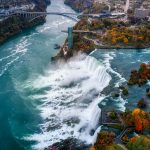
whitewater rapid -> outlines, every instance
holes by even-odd
[[[58,44],[62,45],[65,41],[67,34],[60,32],[63,30],[67,30],[68,27],[74,26],[75,22],[67,18],[59,16],[46,16],[46,23],[30,30],[26,30],[17,36],[13,38],[0,47],[0,93],[1,105],[0,113],[5,117],[1,117],[1,129],[0,131],[2,139],[0,143],[2,149],[15,149],[21,146],[28,150],[32,149],[41,150],[48,146],[67,138],[75,138],[87,143],[93,143],[96,139],[97,133],[101,130],[101,126],[99,122],[101,108],[108,110],[114,109],[124,111],[126,107],[131,109],[136,107],[137,101],[143,92],[140,89],[137,94],[137,89],[132,91],[133,97],[129,93],[129,98],[124,99],[124,97],[112,98],[111,93],[113,90],[126,82],[128,74],[125,72],[135,68],[140,65],[141,62],[149,62],[150,49],[140,50],[133,50],[129,51],[123,50],[95,50],[88,56],[81,54],[73,58],[67,63],[62,62],[57,64],[57,66],[50,65],[50,59],[58,53],[58,51],[54,49],[54,45]],[[50,0],[52,2],[47,11],[54,11],[75,13],[73,10],[65,5],[63,0]],[[102,95],[102,93],[109,94],[107,95]]]
[[[37,144],[33,146],[36,149],[42,149],[47,146],[60,141],[71,137],[77,139],[81,140],[87,143],[92,143],[94,139],[94,135],[91,133],[97,129],[101,111],[98,105],[104,98],[106,96],[101,95],[101,91],[107,86],[109,85],[111,78],[104,66],[98,61],[94,57],[83,54],[80,54],[70,59],[67,63],[59,63],[56,69],[50,69],[45,72],[45,74],[36,79],[32,83],[32,87],[27,87],[33,90],[43,89],[40,94],[34,94],[30,97],[35,100],[39,100],[43,103],[37,108],[40,110],[42,118],[44,119],[44,123],[41,126],[42,130],[42,134],[35,134],[25,138],[28,140],[37,141]]]

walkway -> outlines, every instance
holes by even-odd
[[[124,150],[129,150],[122,144],[116,144],[119,146]]]

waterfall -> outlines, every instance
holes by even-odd
[[[81,140],[87,143],[92,143],[94,136],[91,132],[97,130],[101,110],[97,104],[105,98],[99,93],[108,85],[111,78],[102,64],[93,57],[82,54],[78,54],[78,55],[70,59],[67,63],[59,64],[58,68],[54,70],[50,69],[46,71],[45,75],[40,76],[39,78],[34,80],[31,89],[40,89],[41,93],[39,94],[32,94],[31,97],[34,100],[39,100],[43,103],[37,107],[41,110],[41,115],[44,120],[44,122],[41,126],[43,132],[39,134],[35,134],[25,138],[25,139],[39,142],[32,148],[38,149],[42,149],[47,146],[64,139],[71,137]]]

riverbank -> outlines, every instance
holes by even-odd
[[[22,16],[10,16],[12,17],[5,18],[0,21],[0,45],[1,45],[5,42],[11,37],[21,32],[22,32],[22,30],[36,26],[40,24],[42,24],[46,21],[45,18],[47,16],[42,16],[30,22],[26,19],[21,17]],[[40,1],[34,1],[34,0],[31,2],[25,1],[18,3],[23,6],[25,6],[23,5],[30,6],[32,4],[32,10],[31,9],[30,7],[28,9],[31,11],[42,11],[46,11],[47,6],[51,4],[50,0]],[[6,7],[12,6],[11,5],[10,3],[9,6]],[[7,5],[6,3],[5,5]],[[28,11],[27,9],[26,11]]]

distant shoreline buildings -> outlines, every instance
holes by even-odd
[[[148,9],[140,8],[136,8],[134,12],[134,17],[138,19],[142,19],[146,18],[150,16],[150,10]]]
[[[129,0],[129,6],[128,10],[132,10],[133,14],[133,16],[134,18],[139,19],[150,18],[150,0]],[[23,6],[21,5],[30,5],[28,2],[27,4],[27,0],[0,0],[0,8],[12,9],[12,8],[16,6],[21,7]],[[117,4],[114,0],[114,3],[115,7],[114,7],[117,12],[122,12],[124,7],[124,5],[126,1],[127,0],[120,0]],[[91,1],[94,1],[102,3],[106,3],[111,6],[112,0],[89,0],[89,6],[91,3]],[[28,7],[31,7],[33,10],[33,7],[31,6]],[[24,8],[22,9],[26,9],[28,8]],[[32,5],[32,3],[30,4]]]
[[[134,0],[134,17],[138,19],[140,19],[149,18],[150,16],[150,0]]]

